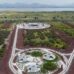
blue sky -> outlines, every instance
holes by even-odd
[[[35,3],[45,4],[52,5],[62,5],[73,4],[74,2],[74,0],[0,0],[0,4],[7,3],[24,3],[28,4]]]

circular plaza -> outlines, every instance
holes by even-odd
[[[14,66],[18,72],[18,74],[44,74],[42,73],[48,74],[52,74],[59,70],[59,68],[62,68],[63,69],[65,64],[64,61],[65,60],[62,60],[60,56],[56,53],[53,52],[46,49],[39,49],[33,48],[35,49],[30,48],[28,49],[27,49],[24,51],[18,53],[15,58],[14,65]]]
[[[42,23],[21,23],[23,24],[19,24],[20,29],[21,28],[28,29],[43,29],[51,27],[50,26],[50,24]]]

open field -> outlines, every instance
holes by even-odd
[[[40,31],[36,32],[36,30],[27,31],[27,32],[26,36],[24,33],[24,38],[25,39],[21,40],[24,41],[24,45],[30,45],[30,42],[32,42],[31,45],[36,46],[43,46],[41,45],[45,46],[57,48],[67,50],[65,49],[66,47],[70,50],[71,48],[71,51],[73,47],[74,33],[74,27],[73,22],[74,18],[73,20],[74,14],[73,16],[74,12],[4,12],[4,14],[3,12],[1,16],[0,14],[0,18],[7,20],[7,21],[12,23],[12,25],[15,25],[19,23],[26,22],[45,22],[51,25],[52,26],[48,29],[43,31]],[[64,20],[66,23],[63,22]],[[71,23],[67,24],[69,22]],[[20,43],[19,46],[21,45]],[[72,22],[72,26],[71,24]],[[19,40],[21,41],[20,39]]]
[[[4,30],[0,30],[0,58],[4,56],[3,55],[5,48],[5,40],[9,34],[10,31]]]
[[[3,25],[5,24],[2,25],[1,23],[0,30],[0,58],[1,60],[4,54],[4,50],[5,52],[6,47],[5,43],[11,30],[10,26],[9,28],[8,28]]]
[[[74,12],[0,12],[0,23],[1,23],[7,20],[14,23],[15,21],[16,23],[25,21],[28,22],[33,22],[37,21],[44,22],[48,22],[54,20],[64,20],[73,21],[74,19],[74,14],[73,16]]]
[[[74,28],[73,28],[70,26],[61,22],[52,22],[53,27],[62,31],[63,31],[70,36],[74,37]]]
[[[0,12],[0,45],[4,45],[0,48],[0,54],[1,60],[3,56],[2,64],[1,66],[0,64],[0,68],[2,72],[5,70],[7,71],[3,73],[6,74],[4,73],[11,74],[13,73],[10,73],[10,71],[8,67],[8,62],[10,58],[11,53],[14,39],[16,30],[14,29],[8,41],[9,41],[9,45],[6,45],[7,48],[5,48],[5,44],[4,46],[5,40],[8,36],[11,31],[12,31],[10,26],[13,26],[14,24],[14,28],[18,23],[29,22],[42,22],[50,24],[51,26],[50,28],[42,30],[41,29],[39,30],[24,30],[19,29],[18,32],[17,37],[18,35],[17,40],[16,48],[17,47],[19,49],[23,49],[27,47],[29,48],[30,46],[33,47],[43,47],[43,46],[50,49],[51,47],[52,49],[53,50],[58,51],[63,53],[64,52],[66,54],[71,53],[74,48],[74,21],[73,23],[74,19],[74,12]],[[2,65],[6,65],[3,67]],[[70,54],[69,55],[70,57]]]
[[[73,21],[74,19],[74,12],[12,12],[8,11],[10,12],[6,11],[8,12],[0,12],[0,34],[1,32],[0,37],[0,45],[4,44],[4,41],[7,36],[8,36],[10,29],[7,27],[4,26],[16,25],[17,23],[28,22],[45,22],[50,24],[51,26],[51,28],[43,31],[36,31],[38,32],[34,31],[36,30],[28,31],[27,32],[26,38],[22,41],[24,41],[24,44],[28,45],[29,44],[29,45],[38,46],[43,46],[41,45],[45,46],[57,48],[61,49],[65,48],[64,49],[68,46],[64,40],[60,39],[60,37],[59,37],[52,32],[53,30],[53,28],[62,31],[60,32],[65,32],[63,33],[68,34],[66,35],[71,37],[69,38],[74,38],[74,27],[72,27],[74,23]],[[63,21],[67,22],[66,23],[66,24],[62,22]],[[30,42],[31,42],[33,43],[30,44]],[[68,23],[70,24],[67,24]]]

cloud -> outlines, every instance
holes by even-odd
[[[62,5],[74,3],[74,0],[0,0],[0,3],[26,3],[24,4],[28,3],[26,4],[30,3],[28,4],[33,3],[38,3],[43,4],[56,5]]]

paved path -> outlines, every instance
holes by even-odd
[[[70,68],[71,65],[74,58],[74,49],[73,52],[71,54],[69,59],[66,63],[66,67],[65,68],[60,74],[66,74]]]
[[[2,58],[2,62],[0,66],[0,74],[13,74],[8,66],[8,62],[11,54],[13,42],[14,37],[15,33],[15,27],[14,30],[13,30],[11,35],[9,39],[9,43],[6,47],[6,48],[3,59]]]
[[[16,44],[18,31],[18,27],[17,25],[16,30],[14,39],[14,43],[13,44],[11,56],[9,62],[9,66],[11,70],[14,74],[17,74],[17,72],[14,68],[13,65],[13,61],[15,56]]]

